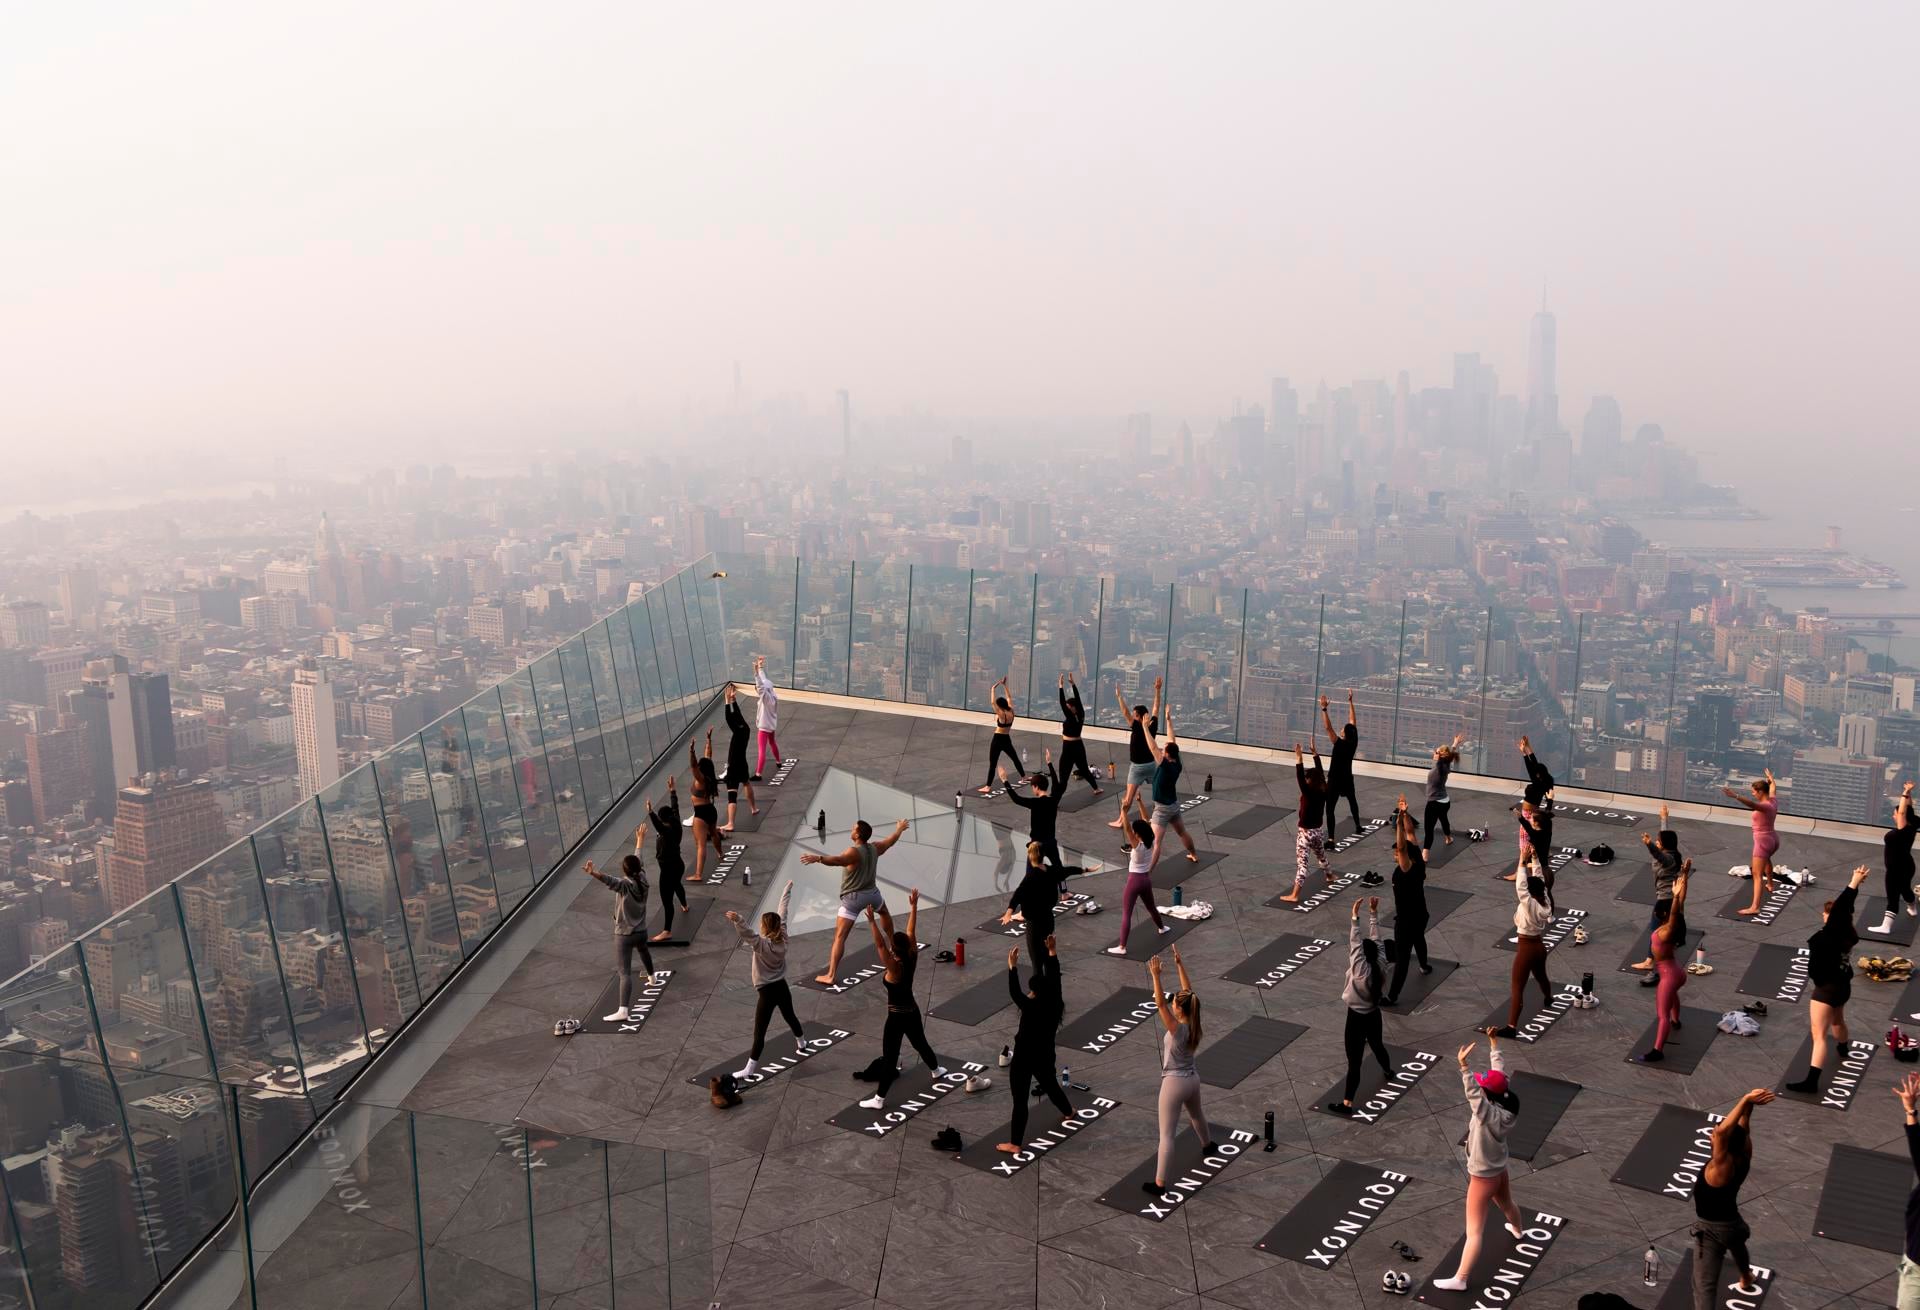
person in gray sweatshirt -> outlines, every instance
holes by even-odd
[[[1386,983],[1385,967],[1378,940],[1377,912],[1379,897],[1364,898],[1367,914],[1364,937],[1360,921],[1361,897],[1354,900],[1350,916],[1349,962],[1342,997],[1347,1006],[1344,1041],[1348,1064],[1342,1102],[1330,1102],[1326,1108],[1335,1114],[1352,1115],[1353,1100],[1359,1086],[1362,1057],[1370,1047],[1379,1062],[1384,1080],[1393,1078],[1393,1066],[1383,1039],[1383,1023],[1380,1002]]]
[[[757,1074],[768,1027],[776,1008],[788,1025],[800,1050],[805,1048],[804,1028],[795,1013],[791,991],[786,979],[787,936],[785,927],[794,883],[788,880],[779,899],[777,911],[761,914],[759,933],[748,927],[738,912],[730,910],[725,913],[742,941],[751,948],[751,975],[757,994],[753,1043],[747,1063],[734,1077],[743,1079]]]
[[[1507,1138],[1518,1117],[1520,1104],[1509,1083],[1497,1037],[1489,1036],[1489,1070],[1476,1074],[1469,1065],[1476,1043],[1470,1042],[1460,1047],[1457,1056],[1470,1113],[1466,1144],[1469,1185],[1466,1197],[1466,1229],[1460,1262],[1452,1278],[1434,1280],[1434,1287],[1456,1291],[1465,1289],[1480,1250],[1489,1205],[1496,1206],[1505,1218],[1508,1231],[1517,1239],[1521,1236],[1521,1214],[1511,1197]]]
[[[585,862],[582,871],[616,893],[614,924],[617,969],[620,980],[618,1008],[603,1017],[605,1022],[623,1022],[629,1018],[633,987],[631,966],[633,951],[638,950],[650,981],[654,971],[646,930],[649,887],[641,861],[636,854],[623,856],[623,875],[616,877],[599,872],[591,860]]]

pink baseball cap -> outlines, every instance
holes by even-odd
[[[1505,1094],[1509,1086],[1507,1075],[1498,1069],[1475,1074],[1475,1080],[1484,1091],[1497,1096]]]

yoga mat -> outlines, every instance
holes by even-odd
[[[1738,922],[1770,926],[1792,901],[1799,889],[1796,884],[1783,880],[1777,880],[1774,890],[1763,897],[1760,910],[1755,915],[1744,915],[1738,912],[1751,904],[1751,887],[1743,883],[1716,911],[1716,917]],[[1863,935],[1878,938],[1877,934]]]
[[[1509,1076],[1512,1089],[1521,1101],[1522,1111],[1508,1137],[1508,1150],[1511,1155],[1524,1160],[1532,1161],[1582,1088],[1580,1084],[1524,1071],[1513,1071]]]
[[[1209,920],[1179,918],[1167,915],[1162,907],[1163,922],[1171,931],[1161,934],[1154,926],[1151,917],[1136,909],[1127,945],[1128,949],[1124,958],[1142,963]],[[1106,955],[1106,947],[1116,944],[1117,928],[1116,922],[1113,935],[1101,937],[1103,944],[1097,954]],[[1173,972],[1169,966],[1169,978]],[[1120,958],[1107,955],[1109,959]]]
[[[1909,981],[1896,1000],[1891,1017],[1897,1023],[1920,1024],[1920,976],[1915,976]]]
[[[1160,1027],[1159,1015],[1150,990],[1139,987],[1121,987],[1077,1017],[1063,1024],[1056,1035],[1056,1049],[1062,1053],[1070,1051],[1099,1055],[1141,1025],[1149,1023]]]
[[[1614,895],[1614,900],[1651,907],[1657,903],[1656,894],[1656,878],[1651,868],[1643,869],[1631,877]]]
[[[1011,1004],[1005,972],[996,961],[988,961],[986,971],[988,976],[949,996],[928,1010],[929,1017],[971,1026],[980,1024]]]
[[[1523,1208],[1523,1239],[1530,1249],[1526,1254],[1515,1250],[1521,1243],[1507,1230],[1504,1218],[1495,1211],[1485,1222],[1482,1247],[1464,1291],[1448,1291],[1435,1288],[1432,1281],[1455,1270],[1464,1249],[1464,1232],[1433,1265],[1427,1279],[1416,1294],[1420,1301],[1449,1310],[1467,1310],[1484,1304],[1524,1304],[1520,1294],[1533,1271],[1551,1255],[1551,1247],[1564,1230],[1566,1218]]]
[[[1694,1108],[1663,1103],[1610,1181],[1683,1202],[1690,1199],[1700,1172],[1712,1156],[1711,1132],[1724,1116]]]
[[[1473,846],[1487,844],[1473,842],[1466,837],[1464,829],[1454,833],[1454,842],[1447,844],[1443,836],[1436,832],[1435,839],[1437,844],[1430,850],[1426,860],[1426,866],[1430,872],[1443,867],[1450,862],[1462,851]],[[1424,828],[1415,839],[1424,838]]]
[[[1286,932],[1236,964],[1220,976],[1224,979],[1265,989],[1273,988],[1300,968],[1323,955],[1332,952],[1336,959],[1344,959],[1343,952],[1333,939],[1325,937],[1308,937]]]
[[[1428,932],[1473,898],[1472,893],[1451,888],[1429,885],[1425,889],[1425,897],[1428,909]],[[1389,894],[1382,897],[1381,925],[1383,932],[1394,924],[1397,916],[1389,906],[1391,887],[1383,884],[1383,890]]]
[[[987,1072],[980,1063],[948,1065],[948,1072],[938,1077],[923,1065],[917,1065],[897,1079],[887,1092],[885,1107],[878,1110],[864,1108],[856,1101],[826,1120],[831,1125],[878,1139],[904,1127],[920,1114],[949,1096],[964,1096],[963,1087],[969,1075]]]
[[[1635,936],[1630,940],[1628,949],[1617,968],[1616,972],[1644,974],[1648,971],[1633,970],[1632,965],[1646,959],[1649,954],[1651,933],[1636,931]],[[1695,958],[1695,952],[1702,948],[1707,935],[1689,923],[1685,945],[1675,947],[1675,958],[1681,961],[1683,968]],[[1687,975],[1690,983],[1695,980],[1695,975]]]
[[[1029,1117],[1027,1133],[1020,1152],[1010,1154],[997,1150],[997,1144],[1011,1140],[1011,1119],[1001,1122],[991,1131],[966,1144],[954,1159],[996,1177],[1012,1177],[1044,1156],[1075,1140],[1106,1119],[1120,1104],[1109,1098],[1070,1091],[1066,1093],[1074,1109],[1074,1116],[1064,1124],[1055,1117],[1057,1113],[1048,1101],[1035,1102]]]
[[[1623,827],[1651,827],[1658,822],[1657,813],[1618,810],[1606,808],[1556,802],[1552,808],[1551,814],[1556,823],[1564,821]]]
[[[1587,916],[1587,911],[1577,908],[1560,909],[1541,936],[1546,952],[1550,955],[1558,948],[1570,942],[1574,928],[1583,924]],[[1512,952],[1517,950],[1518,935],[1510,927],[1494,944],[1496,949]]]
[[[1808,1070],[1812,1052],[1812,1037],[1804,1036],[1799,1047],[1774,1087],[1780,1097],[1841,1112],[1849,1108],[1861,1090],[1878,1048],[1876,1043],[1854,1039],[1844,1044],[1844,1052],[1837,1043],[1830,1043],[1828,1060],[1832,1067],[1823,1068],[1819,1091],[1812,1093],[1788,1090],[1785,1083],[1801,1078]]]
[[[1066,787],[1067,793],[1061,800],[1058,807],[1058,813],[1065,814],[1077,813],[1098,804],[1111,804],[1117,806],[1117,794],[1109,788],[1097,793],[1085,785],[1084,780],[1073,780],[1069,779]]]
[[[1396,1070],[1390,1084],[1383,1076],[1370,1050],[1364,1052],[1359,1086],[1356,1090],[1352,1115],[1341,1115],[1326,1108],[1330,1104],[1339,1104],[1344,1093],[1344,1075],[1315,1101],[1315,1110],[1334,1118],[1348,1119],[1356,1123],[1375,1123],[1416,1085],[1441,1057],[1435,1053],[1410,1049],[1389,1044],[1386,1051]]]
[[[1891,932],[1886,934],[1869,932],[1868,928],[1880,924],[1887,903],[1884,897],[1863,898],[1856,920],[1856,930],[1861,938],[1861,952],[1875,954],[1872,944],[1913,946],[1917,919],[1902,912],[1895,914]]]
[[[1908,1158],[1835,1143],[1818,1202],[1814,1222],[1814,1234],[1898,1256],[1903,1253],[1905,1238],[1904,1218],[1907,1197],[1914,1184],[1914,1167]]]
[[[1000,909],[987,919],[976,925],[975,932],[1012,938],[1025,938],[1026,928],[1023,919],[1016,918],[1012,923],[1003,925],[1000,921]],[[1057,903],[1054,911],[1057,929],[1060,921],[1073,913],[1077,907],[1097,899],[1092,894],[1084,891],[1074,891]]]
[[[823,1053],[854,1035],[851,1031],[818,1023],[803,1022],[803,1036],[806,1043],[805,1055],[796,1054],[790,1033],[769,1034],[758,1073],[751,1078],[739,1080],[742,1089],[756,1086]],[[723,1073],[732,1073],[745,1066],[750,1050],[750,1045],[734,1057],[711,1066],[686,1080],[691,1084],[705,1088],[713,1078]]]
[[[1161,857],[1152,874],[1152,884],[1157,889],[1168,890],[1227,858],[1225,853],[1208,850],[1197,850],[1198,860],[1188,860],[1177,836],[1169,831],[1164,841]]]
[[[760,811],[759,815],[754,815],[749,807],[743,787],[736,809],[736,820],[731,833],[747,833],[760,831],[779,798],[777,794],[769,795],[762,791],[762,784],[753,784]],[[724,790],[718,806],[721,820],[725,821]],[[722,832],[723,838],[731,834]]]
[[[1217,1178],[1258,1140],[1253,1133],[1208,1121],[1214,1136],[1214,1150],[1210,1153],[1189,1126],[1182,1129],[1176,1140],[1174,1157],[1163,1190],[1151,1190],[1157,1166],[1157,1150],[1097,1199],[1105,1206],[1160,1222]]]
[[[1720,1293],[1712,1303],[1714,1310],[1759,1310],[1765,1303],[1773,1281],[1774,1270],[1757,1263],[1752,1271],[1753,1283],[1759,1288],[1756,1295],[1737,1294],[1731,1289],[1741,1275],[1736,1263],[1729,1254],[1723,1264]],[[1669,1281],[1654,1310],[1693,1310],[1692,1282],[1694,1257],[1689,1237],[1688,1242],[1673,1278]]]
[[[1409,1175],[1337,1159],[1332,1168],[1255,1246],[1260,1250],[1316,1269],[1329,1270],[1386,1209],[1409,1181]]]
[[[1294,811],[1293,807],[1285,807],[1257,804],[1226,820],[1209,824],[1208,831],[1212,834],[1226,839],[1245,840],[1256,835]]]
[[[1340,855],[1388,826],[1390,819],[1376,817],[1364,821],[1362,828],[1357,832],[1349,830],[1342,835],[1338,835],[1327,844],[1327,852],[1330,858]]]
[[[1210,1037],[1199,1053],[1197,1063],[1203,1083],[1222,1088],[1233,1088],[1276,1056],[1289,1044],[1308,1030],[1304,1025],[1252,1015],[1223,1037]]]
[[[622,1034],[639,1032],[653,1009],[663,995],[673,975],[670,969],[656,970],[652,984],[641,971],[642,966],[636,955],[634,962],[635,969],[629,1019],[623,1022],[611,1022],[600,1017],[617,1007],[620,978],[616,976],[610,979],[587,1014],[581,1016],[582,1034]]]
[[[689,946],[713,908],[714,902],[711,897],[689,894],[687,908],[681,909],[676,905],[673,936],[666,941],[649,943],[652,949]],[[664,927],[664,915],[661,922]]]
[[[1515,1037],[1507,1040],[1529,1045],[1536,1043],[1572,1009],[1572,999],[1581,992],[1577,983],[1562,982],[1551,1003],[1543,1004],[1539,1001],[1537,985],[1529,978],[1527,990],[1523,994],[1523,1006]],[[1510,999],[1495,1004],[1481,1026],[1498,1028],[1505,1025],[1510,1011]]]
[[[1687,1076],[1696,1070],[1719,1032],[1717,1025],[1719,1017],[1718,1012],[1683,1005],[1681,1009],[1682,1028],[1670,1034],[1664,1051],[1665,1060],[1655,1063],[1644,1063],[1638,1058],[1652,1047],[1657,1029],[1657,1021],[1650,1020],[1634,1047],[1624,1058],[1625,1062],[1639,1064],[1646,1068]]]
[[[1390,1007],[1382,1006],[1386,1014],[1411,1015],[1460,967],[1456,961],[1430,957],[1431,974],[1421,974],[1417,959],[1409,968],[1396,1004]]]
[[[1377,886],[1369,887],[1360,881],[1362,869],[1336,874],[1333,882],[1327,883],[1317,869],[1309,875],[1301,899],[1296,902],[1283,900],[1284,893],[1278,893],[1265,902],[1266,906],[1303,914],[1310,913],[1333,902],[1359,895],[1378,895],[1388,888],[1384,881]],[[1290,892],[1292,885],[1290,876],[1286,885]]]
[[[1736,987],[1738,994],[1760,997],[1770,1002],[1796,1003],[1803,999],[1809,987],[1808,970],[1808,948],[1766,943],[1757,947],[1755,955]]]
[[[822,993],[842,994],[884,973],[885,967],[880,962],[864,918],[850,930],[848,948],[842,956],[837,982],[830,984],[819,983],[811,967],[790,971],[789,978],[800,986]],[[866,945],[854,947],[852,933],[867,933]],[[924,952],[927,944],[922,942],[918,944]]]

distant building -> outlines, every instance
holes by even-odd
[[[27,772],[37,822],[44,824],[69,813],[92,794],[93,777],[87,743],[87,730],[79,720],[69,715],[62,715],[56,728],[30,733],[26,740]]]
[[[1793,812],[1875,826],[1885,823],[1884,800],[1887,760],[1879,757],[1853,758],[1837,747],[1817,747],[1796,751],[1793,756],[1788,804]]]
[[[309,660],[305,667],[296,670],[292,692],[294,745],[296,750],[301,793],[308,796],[317,793],[337,782],[341,774],[333,689],[324,670]]]
[[[1533,440],[1558,434],[1560,430],[1557,389],[1557,330],[1555,318],[1542,304],[1541,310],[1532,317],[1529,332],[1527,406],[1524,435]]]
[[[211,783],[204,779],[189,780],[166,774],[120,790],[114,822],[114,846],[104,878],[110,911],[118,913],[222,849],[226,843],[225,821]]]
[[[50,615],[46,606],[40,602],[23,600],[10,603],[0,609],[0,648],[35,650],[46,645],[51,641]]]

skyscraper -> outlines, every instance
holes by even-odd
[[[74,566],[62,571],[59,587],[61,606],[69,627],[90,631],[98,628],[98,589],[96,573],[86,566]]]
[[[1551,435],[1560,431],[1556,376],[1557,331],[1554,317],[1546,308],[1543,296],[1542,309],[1532,317],[1529,333],[1527,407],[1524,434],[1529,440]]]
[[[30,733],[25,740],[28,778],[37,820],[43,824],[68,813],[91,793],[92,773],[87,747],[87,728],[72,715],[61,715],[56,728]]]
[[[176,768],[177,758],[173,726],[169,678],[165,672],[131,674],[128,679],[131,701],[131,722],[134,735],[138,773],[142,774]]]
[[[94,815],[108,819],[114,813],[119,789],[131,783],[141,772],[139,763],[128,676],[104,660],[91,663],[81,687],[67,696],[72,715],[85,725]]]
[[[120,790],[114,822],[114,848],[105,873],[104,884],[111,912],[118,913],[222,849],[226,841],[225,819],[209,781],[164,776]]]
[[[302,668],[296,670],[292,691],[294,730],[300,790],[303,796],[315,794],[336,782],[340,776],[340,770],[333,691],[325,672],[309,659]]]
[[[33,650],[48,644],[51,640],[50,617],[46,606],[39,601],[14,601],[0,608],[0,647]]]
[[[1618,471],[1621,465],[1623,422],[1621,410],[1616,400],[1609,395],[1596,395],[1592,399],[1582,426],[1581,457],[1590,472],[1603,477]]]

